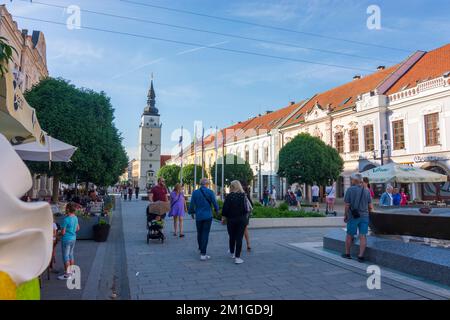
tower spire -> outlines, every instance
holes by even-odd
[[[154,88],[153,79],[153,72],[151,75],[151,81],[150,88],[148,92],[147,101],[147,106],[144,110],[144,114],[149,115],[158,115],[159,112],[157,108],[155,107],[156,103],[156,96]]]

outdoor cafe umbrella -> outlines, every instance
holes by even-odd
[[[11,72],[7,72],[0,79],[0,133],[6,137],[11,144],[15,145],[26,142],[35,141],[39,143],[44,143],[44,133],[40,126],[34,109],[30,107],[26,101]]]
[[[71,145],[49,136],[50,135],[45,135],[45,145],[40,145],[42,144],[36,142],[26,143],[19,145],[14,146],[15,150],[22,160],[34,161],[47,162],[69,162],[73,154],[77,149],[77,148]]]
[[[378,167],[362,172],[362,176],[369,178],[371,183],[388,183],[392,182],[399,183],[436,183],[447,182],[447,176],[430,171],[418,168],[413,167],[408,165],[404,165],[395,163],[391,163]]]

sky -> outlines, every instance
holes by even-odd
[[[432,50],[450,42],[450,0],[434,0],[432,6],[428,0],[369,1],[361,0],[121,0],[32,0],[2,1],[22,29],[39,30],[44,33],[47,45],[47,59],[50,76],[65,78],[77,86],[105,92],[111,99],[115,112],[115,123],[123,137],[123,142],[130,159],[137,157],[139,122],[146,103],[151,74],[153,73],[157,105],[161,115],[163,153],[170,154],[176,146],[181,125],[192,133],[195,121],[202,121],[205,128],[225,127],[267,111],[279,109],[294,101],[299,101],[352,80],[355,74],[365,75],[378,66],[398,63],[417,50]],[[67,28],[66,23],[70,15],[69,6],[78,6],[81,10],[80,29]],[[161,23],[262,40],[258,41],[165,26]],[[375,4],[380,10],[379,29],[374,27],[371,8]],[[114,32],[99,32],[91,28],[103,29]],[[135,18],[134,20],[119,18],[111,15]],[[204,15],[220,17],[227,19],[213,19]],[[256,55],[245,54],[241,51],[256,53]],[[214,49],[224,47],[227,51]],[[187,14],[186,11],[200,14]],[[176,9],[167,10],[160,7]]]

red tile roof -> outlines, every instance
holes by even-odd
[[[377,86],[393,72],[395,71],[398,65],[381,70],[360,79],[354,80],[345,84],[314,96],[282,126],[285,127],[299,123],[303,121],[305,116],[317,103],[324,109],[328,109],[330,108],[334,111],[336,111],[355,106],[357,97],[362,94],[375,90]]]
[[[171,158],[171,156],[169,155],[160,155],[160,165],[162,168],[165,164],[166,166],[167,160],[168,162]]]
[[[415,87],[419,83],[424,81],[442,76],[446,72],[450,71],[450,44],[431,51],[427,53],[404,75],[388,90],[387,95],[400,91],[404,89]]]

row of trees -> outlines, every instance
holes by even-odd
[[[187,185],[198,185],[202,176],[203,167],[199,165],[190,164],[183,166],[183,170],[181,170],[180,166],[174,165],[167,165],[161,168],[158,172],[158,177],[163,177],[169,187],[173,187],[176,183],[180,182],[181,172],[182,171],[183,183]],[[248,185],[251,181],[253,177],[253,173],[248,163],[234,155],[226,155],[226,161],[224,169],[224,185],[228,187],[232,180],[239,180],[244,185]],[[212,178],[213,183],[217,185],[222,185],[222,174],[221,176],[222,168],[222,159],[218,159],[218,164],[214,163],[209,170],[209,174]],[[195,181],[195,166],[197,166],[197,175]],[[217,167],[217,182],[215,178],[216,165]],[[206,177],[206,170],[204,174]]]
[[[333,148],[324,143],[321,139],[312,136],[306,133],[301,133],[283,147],[280,151],[279,158],[279,165],[278,176],[287,178],[288,184],[299,183],[305,183],[310,185],[316,182],[323,185],[327,184],[329,180],[337,180],[343,169],[343,161],[338,152]],[[229,186],[230,182],[234,180],[238,180],[244,185],[249,185],[253,178],[253,173],[248,163],[234,155],[226,155],[226,162],[224,170],[225,186]],[[168,186],[172,187],[180,181],[180,175],[181,168],[176,165],[166,165],[159,170],[158,176],[164,178]],[[195,165],[190,164],[183,167],[183,182],[188,185],[199,184],[202,173],[202,167],[197,164],[197,180],[194,184],[194,175]],[[216,185],[221,185],[222,158],[215,163],[211,166],[209,174]],[[217,167],[217,181],[215,181],[216,165]]]
[[[25,97],[30,106],[36,109],[37,117],[43,129],[51,136],[77,147],[70,163],[52,163],[50,170],[47,163],[28,162],[27,164],[33,173],[45,173],[53,177],[53,196],[57,197],[59,182],[70,183],[77,182],[93,183],[99,186],[109,186],[115,184],[128,165],[128,159],[122,143],[122,138],[114,124],[114,110],[109,99],[104,92],[98,93],[88,89],[78,88],[63,79],[48,78],[43,80],[26,93]]]

